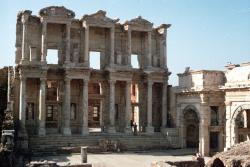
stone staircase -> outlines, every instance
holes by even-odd
[[[102,152],[102,151],[99,145],[101,140],[106,140],[119,141],[120,147],[121,145],[121,150],[143,150],[158,149],[162,149],[173,148],[173,146],[169,144],[168,138],[159,133],[157,133],[151,136],[143,135],[136,135],[138,136],[123,134],[95,134],[91,134],[88,136],[75,135],[69,136],[64,136],[59,134],[57,135],[48,135],[43,137],[35,136],[29,136],[29,147],[34,155],[48,154],[52,155],[54,154],[56,155],[61,153],[65,153],[80,152],[80,146],[88,146],[88,151],[91,152]]]

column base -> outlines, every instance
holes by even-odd
[[[39,128],[38,135],[41,136],[45,136],[46,135],[46,131],[45,128]]]
[[[82,133],[81,131],[82,136],[84,136],[89,135],[89,131],[88,127],[82,127]]]
[[[146,133],[149,134],[154,134],[154,127],[150,126],[147,126],[146,129]]]
[[[116,130],[114,126],[110,126],[109,128],[108,126],[107,132],[110,133],[116,133]]]
[[[128,127],[125,127],[124,132],[126,134],[132,134],[132,128],[130,126],[126,126]]]
[[[28,64],[28,60],[24,59],[25,60],[21,60],[20,63],[22,65],[27,65]]]
[[[162,126],[160,130],[162,134],[167,135],[167,128],[163,127]]]
[[[71,129],[69,128],[63,128],[63,132],[62,130],[63,134],[63,135],[67,136],[71,136]]]

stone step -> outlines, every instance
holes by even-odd
[[[91,135],[87,136],[75,135],[70,136],[54,135],[50,135],[42,137],[36,136],[29,136],[29,144],[31,149],[34,154],[54,154],[71,152],[80,151],[80,146],[88,146],[90,150],[94,150],[98,152],[99,148],[98,149],[100,140],[107,139],[117,141],[121,144],[121,146],[129,150],[134,150],[157,149],[165,149],[170,147],[168,139],[162,135],[152,135],[154,136],[140,135],[136,136],[132,135],[114,135],[106,134],[102,135]]]

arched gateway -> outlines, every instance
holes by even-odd
[[[232,138],[234,135],[234,140],[231,145],[242,142],[249,140],[250,140],[250,104],[244,104],[237,107],[237,108],[233,113],[231,121],[231,134]]]

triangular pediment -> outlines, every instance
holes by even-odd
[[[93,14],[89,15],[84,15],[81,20],[86,21],[95,21],[111,23],[115,23],[119,21],[119,19],[112,19],[106,16],[106,12],[102,10],[99,10],[99,11]]]
[[[39,15],[42,17],[46,16],[49,17],[58,17],[69,18],[73,18],[75,17],[75,13],[71,10],[68,9],[63,6],[52,6],[44,8],[39,11]]]
[[[131,21],[126,21],[125,24],[132,25],[144,25],[153,26],[153,23],[149,22],[148,20],[144,19],[140,16],[137,16],[139,17],[129,20]]]

